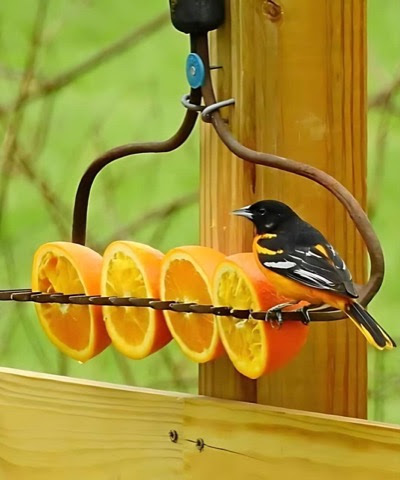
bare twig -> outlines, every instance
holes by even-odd
[[[168,203],[148,211],[132,222],[115,231],[111,238],[107,242],[108,245],[114,238],[122,238],[135,235],[133,234],[142,229],[143,227],[156,220],[163,219],[172,215],[177,212],[177,211],[190,205],[197,201],[198,197],[198,192],[192,192],[176,199],[175,199]]]
[[[21,108],[29,101],[49,95],[56,91],[60,90],[79,78],[122,53],[148,36],[154,33],[168,23],[169,19],[169,14],[164,12],[140,27],[136,28],[123,37],[101,50],[97,52],[79,64],[49,80],[38,83],[31,87],[28,94],[24,96],[18,107]],[[3,106],[3,111],[7,109]]]
[[[160,219],[148,242],[149,245],[153,245],[154,247],[159,248],[167,234],[169,228],[173,219],[173,215],[176,213],[173,211],[166,216]]]
[[[390,114],[386,108],[382,112],[380,121],[377,130],[376,149],[374,167],[374,172],[371,178],[371,185],[368,203],[368,213],[371,220],[375,215],[378,207],[381,194],[382,186],[385,170],[385,165],[387,141],[389,133]]]
[[[23,331],[26,336],[28,344],[30,344],[33,351],[44,369],[48,368],[49,360],[37,337],[36,331],[29,326],[29,321],[27,317],[27,310],[25,306],[19,303],[13,307],[17,309],[17,315],[13,315],[11,319],[17,319],[18,324],[11,320],[9,325],[6,331],[2,332],[2,336],[4,348],[1,350],[0,354],[5,354],[11,344],[17,330],[17,326],[21,326]],[[5,266],[6,266],[5,270],[7,277],[7,283],[11,285],[15,284],[15,279],[17,275],[13,246],[10,242],[3,241],[1,245],[1,252],[4,258]]]
[[[197,376],[183,377],[183,375],[180,379],[180,386],[176,385],[171,379],[165,379],[151,382],[150,384],[143,386],[147,388],[165,389],[169,390],[176,389],[181,392],[187,392],[196,391],[198,380]]]
[[[65,239],[69,237],[69,231],[68,220],[70,215],[68,210],[59,198],[59,195],[54,192],[45,178],[40,176],[30,163],[28,158],[20,153],[17,158],[19,168],[20,166],[22,172],[37,188],[45,202],[49,208],[49,212],[60,235]]]
[[[376,147],[374,171],[372,178],[372,185],[370,190],[370,194],[368,206],[368,211],[371,218],[375,215],[377,206],[378,207],[384,173],[387,141],[389,133],[389,128],[392,111],[393,99],[400,88],[400,76],[393,80],[389,87],[385,89],[375,96],[373,100],[370,102],[370,106],[378,106],[381,108],[380,119],[377,131]]]
[[[386,384],[386,364],[385,360],[384,355],[379,355],[377,350],[374,355],[373,380],[373,388],[372,395],[374,402],[373,419],[376,421],[384,421],[385,415],[385,396],[384,388]]]
[[[15,80],[20,80],[23,76],[25,71],[21,70],[16,70],[3,65],[0,65],[0,76],[8,80],[14,81]],[[35,78],[32,79],[31,83],[31,87],[36,82],[38,82],[38,79],[36,75]]]
[[[136,383],[135,378],[132,372],[127,363],[127,359],[123,358],[115,349],[112,349],[112,351],[117,367],[121,374],[123,378],[126,385],[135,385]]]
[[[395,77],[391,83],[387,87],[376,94],[369,100],[368,105],[369,108],[382,107],[386,107],[391,99],[400,89],[400,75]]]
[[[55,97],[50,97],[42,102],[40,114],[38,122],[33,134],[31,142],[32,148],[30,157],[30,161],[33,162],[37,160],[37,159],[45,148],[53,116],[55,100]]]
[[[159,353],[162,358],[162,362],[167,368],[170,373],[172,378],[170,384],[173,384],[174,388],[181,390],[187,387],[186,383],[183,379],[183,377],[179,363],[176,362],[168,349],[162,349]]]
[[[0,225],[1,227],[4,208],[8,191],[8,187],[12,172],[14,161],[14,157],[17,146],[19,133],[23,120],[23,115],[21,111],[21,107],[26,100],[34,74],[42,37],[49,0],[38,0],[37,6],[37,10],[30,41],[30,47],[28,53],[23,76],[22,75],[18,93],[13,106],[10,119],[5,133],[2,152],[1,166],[2,173],[0,187]]]
[[[57,353],[57,361],[56,374],[64,376],[68,376],[68,360],[65,354],[59,351]]]
[[[51,187],[46,178],[37,173],[33,166],[33,158],[39,156],[45,144],[49,126],[49,117],[53,108],[51,106],[50,111],[44,108],[42,117],[43,127],[39,126],[35,136],[35,141],[32,145],[32,150],[29,155],[23,151],[19,143],[15,148],[15,161],[21,172],[32,184],[36,186],[38,190],[41,194],[43,199],[49,208],[49,212],[61,237],[66,238],[69,236],[69,230],[68,219],[70,214],[67,208],[62,202],[59,197]]]
[[[99,179],[103,194],[101,196],[102,199],[104,216],[108,217],[103,219],[111,231],[120,223],[119,218],[118,211],[116,207],[114,199],[115,193],[120,182],[120,176],[115,174],[115,170],[111,169],[107,171],[107,175],[103,175]],[[107,121],[112,114],[112,111],[119,102],[113,101],[111,105],[108,105],[107,110],[108,115],[100,116],[95,122],[92,129],[93,143],[99,157],[108,148],[102,136],[102,132]]]

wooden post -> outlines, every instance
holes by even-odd
[[[222,110],[235,136],[244,144],[255,149],[285,156],[313,165],[328,172],[344,184],[365,207],[366,195],[366,134],[365,41],[366,23],[365,0],[305,0],[298,2],[283,0],[227,0],[226,24],[211,38],[212,63],[222,65],[224,69],[212,71],[219,100],[232,97],[236,99],[235,107]],[[231,210],[265,197],[286,201],[302,216],[320,229],[337,248],[352,271],[356,282],[365,281],[365,251],[351,221],[340,204],[325,190],[309,181],[287,173],[247,164],[231,155],[218,139],[209,125],[203,125],[201,140],[201,227],[202,243],[219,249],[227,254],[250,250],[252,231],[249,223],[229,215]],[[366,417],[366,348],[364,339],[350,322],[343,321],[312,326],[307,346],[298,358],[286,368],[256,382],[245,379],[236,372],[225,358],[200,368],[199,393],[292,408],[359,417]]]

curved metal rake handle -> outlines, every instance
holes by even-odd
[[[365,307],[378,291],[382,283],[384,274],[384,259],[382,249],[379,241],[365,212],[351,193],[339,182],[328,174],[312,166],[279,156],[255,151],[240,144],[234,137],[217,110],[210,114],[212,124],[223,143],[238,157],[249,162],[282,170],[308,178],[319,184],[328,190],[343,204],[356,226],[364,241],[369,253],[371,265],[371,271],[368,283],[362,287],[360,294],[360,301]],[[196,38],[195,49],[201,57],[205,66],[206,76],[202,92],[206,107],[215,104],[216,100],[213,88],[210,71],[208,43],[206,35],[201,35]],[[321,320],[321,315],[326,321],[344,317],[340,311],[325,313],[310,312],[313,320]]]
[[[193,129],[198,116],[197,112],[188,110],[178,131],[171,137],[165,141],[142,143],[134,143],[121,146],[112,149],[106,152],[92,162],[84,174],[81,179],[76,193],[73,216],[72,237],[72,242],[84,245],[86,241],[86,234],[88,205],[91,188],[96,177],[101,170],[109,164],[114,161],[127,156],[144,153],[161,153],[173,151],[179,147],[187,140]],[[200,89],[191,90],[190,98],[191,104],[200,104],[201,100],[201,94]]]

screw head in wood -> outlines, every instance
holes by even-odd
[[[198,438],[196,441],[195,445],[196,447],[199,451],[200,452],[204,449],[205,443],[203,439],[202,438]]]
[[[169,436],[170,440],[174,443],[177,443],[178,439],[178,432],[175,430],[170,430],[169,432]]]

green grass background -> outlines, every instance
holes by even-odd
[[[184,73],[184,63],[188,48],[188,38],[167,25],[122,54],[80,78],[53,96],[31,103],[25,111],[18,142],[21,150],[34,170],[37,182],[44,178],[62,201],[61,226],[69,229],[75,190],[84,168],[92,158],[108,148],[127,142],[165,138],[174,132],[184,113],[179,101],[182,94],[188,90]],[[0,308],[0,365],[114,382],[185,391],[196,391],[197,366],[183,357],[172,342],[160,352],[142,361],[129,361],[110,348],[83,366],[60,355],[47,340],[38,325],[32,305],[1,303]],[[198,136],[197,132],[180,151],[160,157],[151,155],[120,160],[100,175],[93,190],[89,216],[89,245],[105,246],[119,227],[132,222],[145,211],[197,190],[199,185]],[[151,19],[167,8],[167,0],[145,2],[74,0],[55,0],[50,3],[37,73],[44,78],[50,78],[78,63],[131,30]],[[387,262],[386,278],[381,292],[370,307],[372,312],[396,338],[400,339],[398,277],[400,269],[399,228],[399,201],[400,105],[395,95],[390,113],[378,108],[370,109],[368,151],[369,183],[379,197],[372,219],[383,245]],[[36,248],[44,242],[66,238],[53,221],[51,210],[36,185],[16,166],[10,179],[5,215],[0,233],[0,284],[2,288],[27,286],[30,282],[31,258]],[[23,70],[37,2],[7,1],[0,2],[0,105],[10,105],[18,92],[19,75]],[[368,1],[369,96],[387,87],[400,72],[398,20],[400,13],[399,0]],[[370,418],[400,423],[400,351],[383,353],[369,350]],[[193,203],[173,214],[169,221],[151,222],[131,233],[131,237],[166,250],[176,245],[198,243],[198,205]],[[43,118],[43,112],[51,112],[47,137],[43,147],[36,151],[37,127]],[[0,126],[3,136],[7,126],[7,118],[3,116]],[[152,188],[142,188],[151,183]]]

